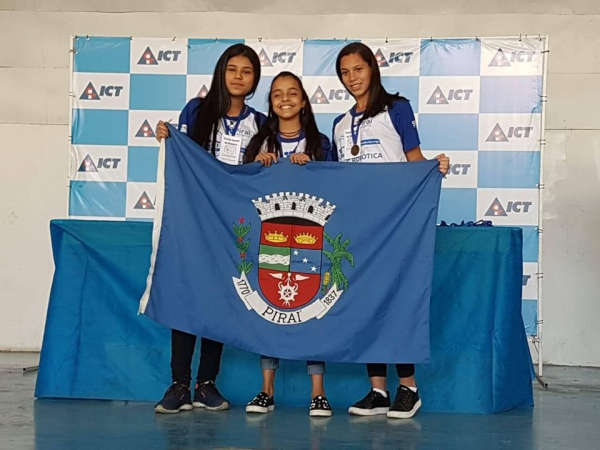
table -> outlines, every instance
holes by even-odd
[[[139,299],[143,293],[150,260],[152,224],[147,222],[126,222],[55,220],[50,225],[55,266],[35,396],[39,398],[72,398],[147,401],[158,401],[170,383],[170,331],[137,313]],[[521,314],[522,258],[522,232],[520,228],[498,227],[437,227],[434,275],[431,305],[431,341],[432,363],[417,367],[417,377],[425,411],[489,414],[514,408],[532,406],[532,364]],[[246,404],[261,388],[261,375],[258,356],[232,348],[225,348],[218,384],[221,391],[234,405]],[[346,407],[366,394],[369,387],[365,366],[357,364],[328,364],[325,385],[332,407]],[[278,405],[309,406],[310,382],[304,362],[283,361],[275,382]],[[389,370],[389,389],[393,392],[398,383],[391,366]]]

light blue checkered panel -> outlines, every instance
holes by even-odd
[[[481,89],[481,100],[480,113],[518,113],[535,114],[541,112],[542,86],[542,76],[520,76],[508,77],[504,76],[502,77],[481,77],[480,85]]]
[[[448,223],[461,223],[461,221],[475,221],[477,214],[476,208],[477,204],[477,189],[469,188],[447,188],[442,189],[438,214],[438,222],[445,221]]]
[[[125,216],[127,182],[121,182],[71,181],[70,185],[69,204],[69,216],[112,218],[119,218]]]
[[[157,180],[158,156],[159,147],[138,147],[132,146],[128,148],[128,161],[127,182],[146,182],[155,183]]]
[[[187,75],[212,75],[215,69],[216,63],[225,50],[231,46],[238,43],[244,43],[244,40],[228,39],[189,39],[188,42],[189,49],[188,53],[187,70]]]
[[[80,72],[103,73],[129,73],[130,49],[130,38],[126,37],[89,37],[77,36],[74,40],[74,72]]]
[[[479,151],[478,177],[478,187],[483,188],[533,188],[539,183],[540,173],[540,152],[487,151]]]
[[[523,319],[527,335],[530,336],[537,336],[538,305],[538,301],[534,299],[524,299],[522,305],[522,311]]]
[[[268,98],[270,91],[271,84],[274,77],[266,76],[262,76],[256,91],[252,98],[247,101],[248,105],[263,113],[267,114],[268,110]]]
[[[144,74],[132,74],[130,78],[131,93],[130,98],[130,110],[181,110],[186,104],[186,75]]]
[[[128,111],[124,110],[106,110],[84,109],[76,109],[72,111],[73,117],[72,142],[74,145],[81,144],[104,145],[127,145],[128,115]]]
[[[480,41],[473,39],[424,39],[421,44],[421,76],[452,76],[456,77],[461,76],[480,76],[480,58],[481,48]]]
[[[419,114],[419,131],[422,143],[422,150],[438,150],[442,151],[453,150],[478,150],[478,131],[479,121],[478,114]]]
[[[304,44],[304,55],[303,76],[321,76],[336,77],[335,62],[338,54],[341,50],[348,42],[337,40],[307,40]]]

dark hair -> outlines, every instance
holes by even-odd
[[[400,100],[408,100],[397,93],[391,94],[387,92],[381,82],[381,77],[378,63],[372,51],[366,44],[355,42],[347,45],[342,49],[338,55],[336,62],[336,71],[339,79],[343,85],[343,80],[341,70],[341,61],[343,57],[353,54],[358,54],[368,65],[371,69],[371,74],[370,85],[368,91],[369,98],[367,106],[362,117],[361,121],[375,116],[383,111],[387,107],[391,107],[393,102]]]
[[[302,96],[302,100],[306,102],[305,107],[301,109],[300,117],[301,129],[303,130],[306,141],[305,153],[314,161],[323,160],[323,153],[321,135],[318,129],[309,98],[305,90],[299,77],[292,73],[287,71],[283,71],[276,76],[272,82],[268,97],[268,115],[266,120],[257,133],[250,142],[244,156],[244,163],[253,162],[261,150],[262,145],[266,140],[268,153],[279,153],[281,150],[281,144],[277,139],[277,135],[279,131],[279,117],[274,113],[271,94],[275,81],[283,77],[289,77],[295,79],[299,86]]]
[[[254,73],[254,83],[248,95],[252,96],[255,92],[260,79],[261,69],[260,61],[255,51],[251,48],[243,44],[236,44],[228,48],[221,56],[216,64],[210,89],[206,96],[201,102],[196,111],[197,115],[194,124],[192,128],[190,137],[200,145],[215,155],[216,139],[220,121],[222,117],[226,115],[231,105],[231,96],[227,88],[225,78],[228,63],[231,58],[238,56],[244,56],[248,58],[253,67]]]

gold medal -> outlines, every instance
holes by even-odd
[[[360,150],[359,146],[356,144],[354,144],[351,148],[351,153],[353,156],[357,156],[359,154]]]

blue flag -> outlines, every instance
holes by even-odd
[[[405,163],[358,164],[313,161],[301,167],[282,159],[271,167],[263,167],[258,163],[236,166],[221,163],[185,135],[170,127],[171,136],[161,148],[151,270],[140,310],[163,325],[260,354],[284,359],[385,363],[419,363],[429,360],[429,306],[432,278],[436,218],[442,179],[436,161]]]

